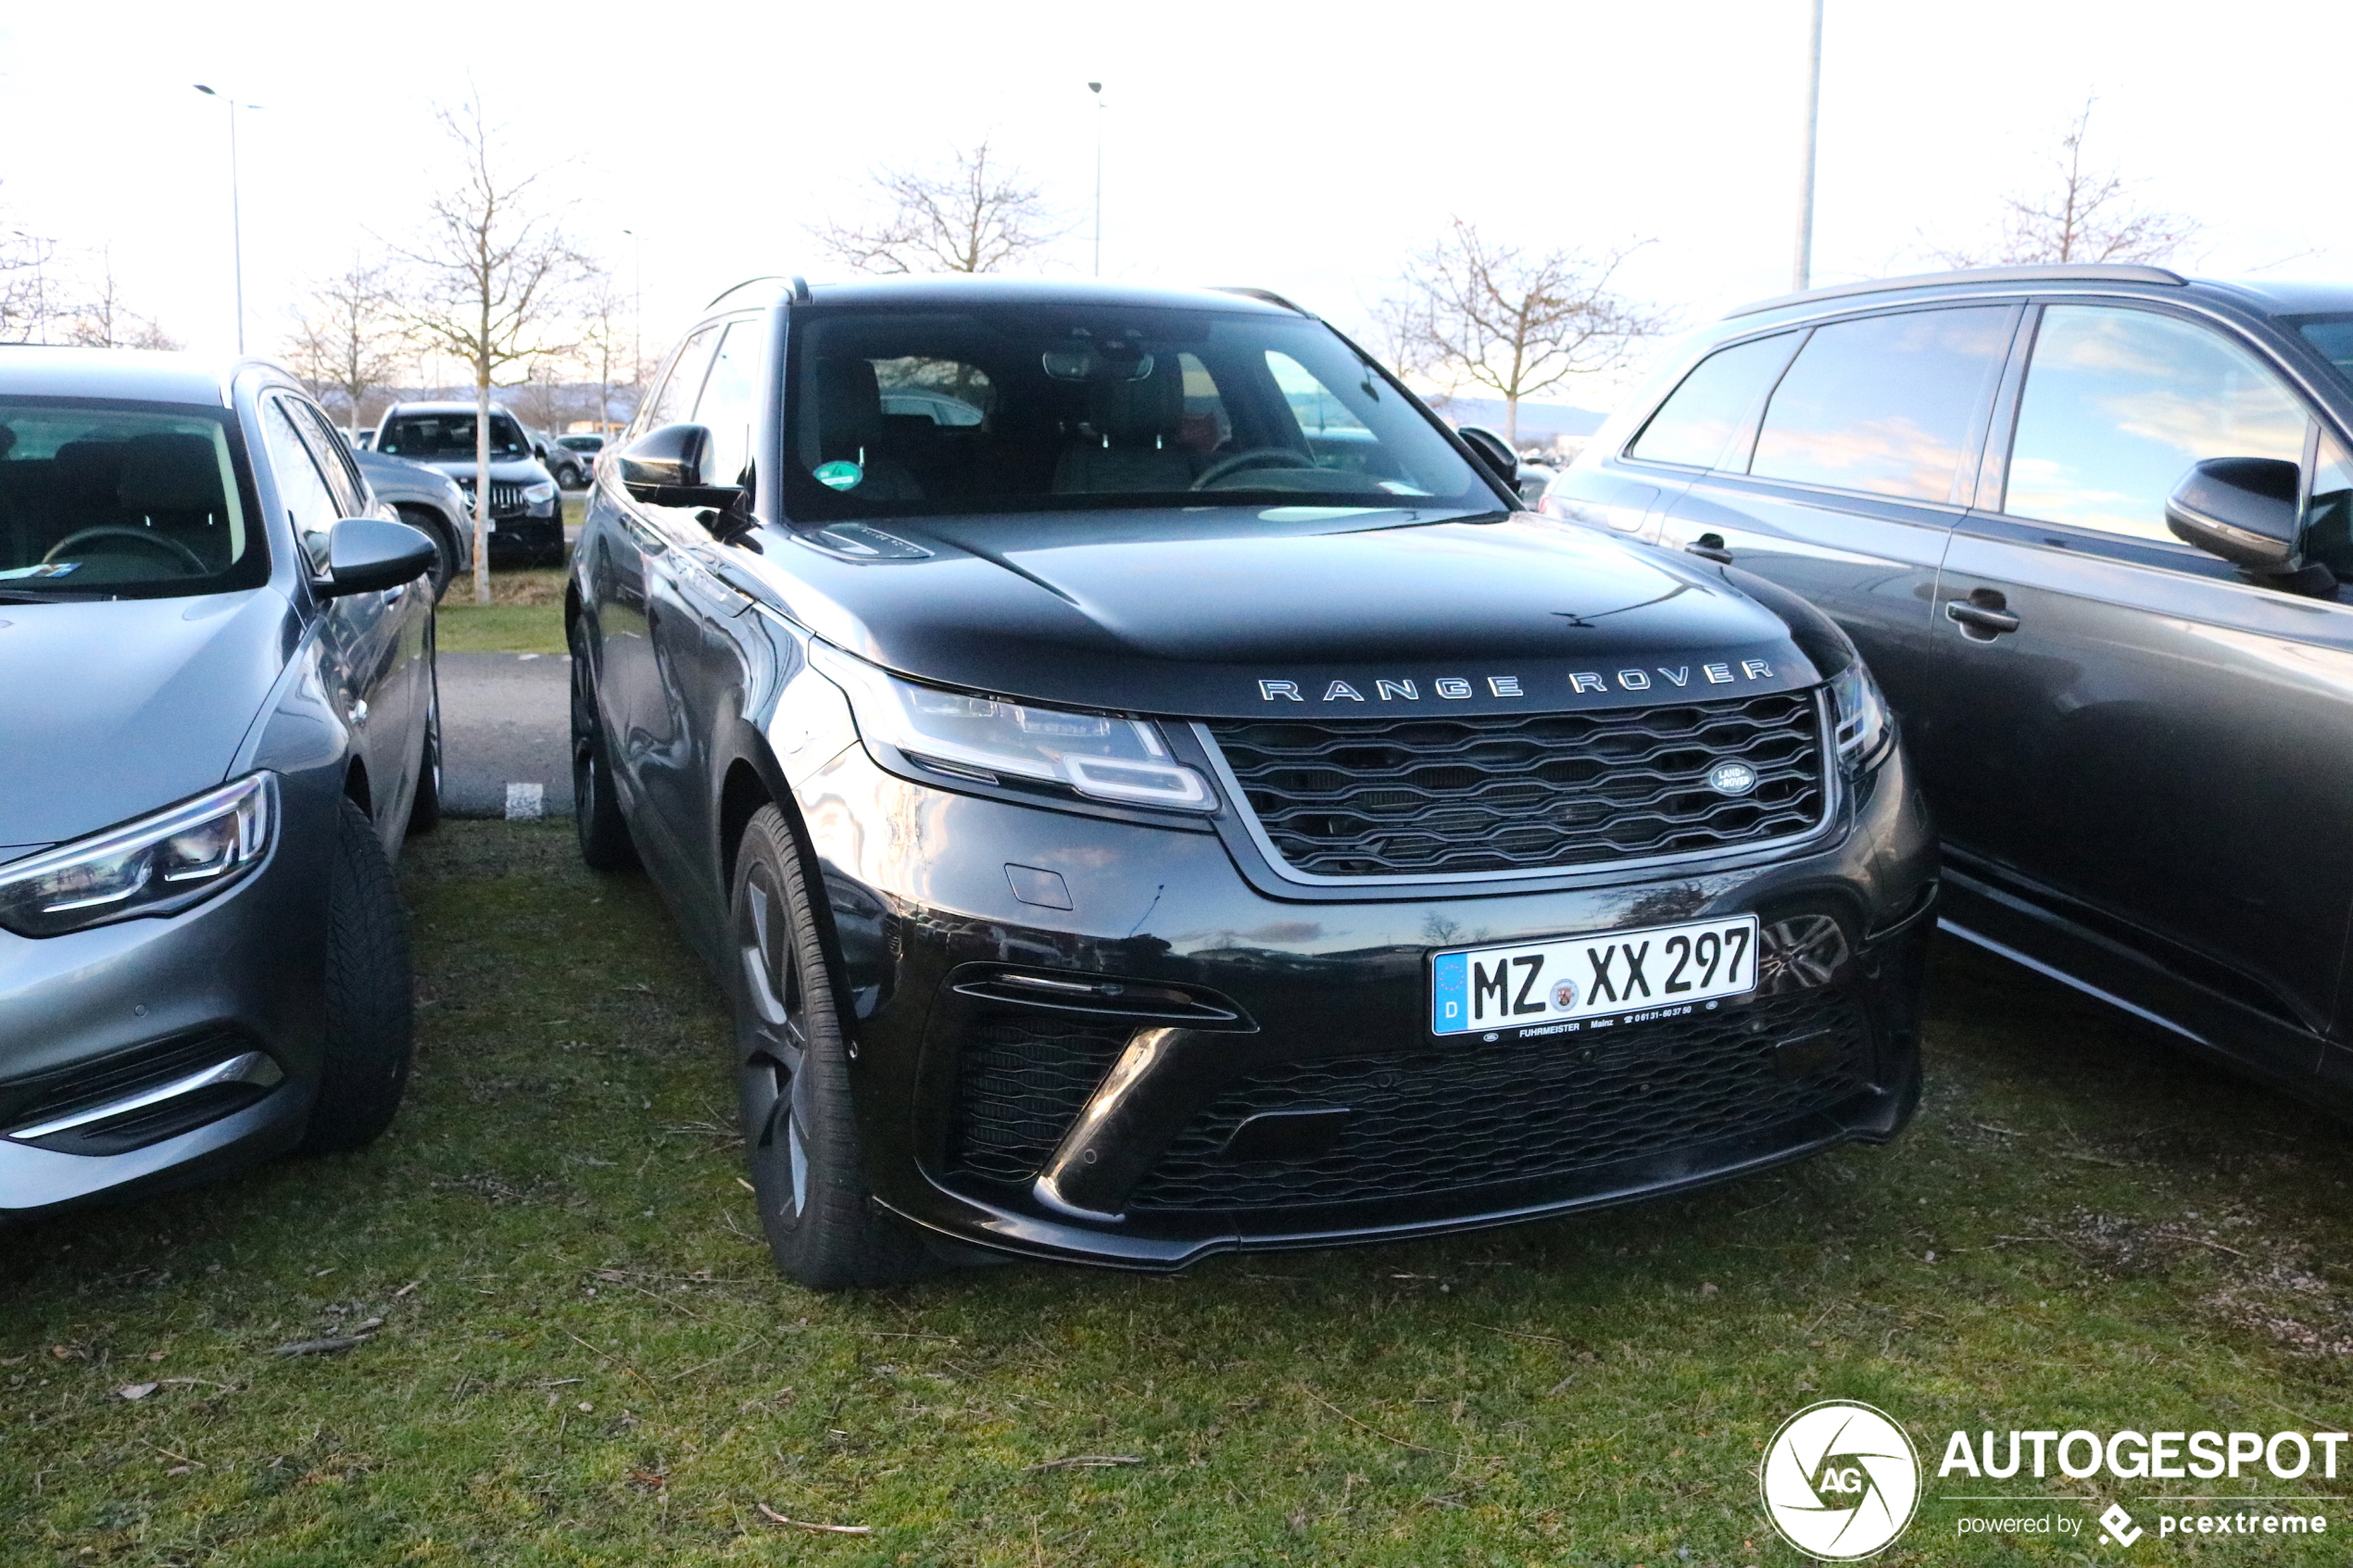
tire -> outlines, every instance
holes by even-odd
[[[636,869],[639,861],[629,829],[613,792],[610,763],[597,708],[591,662],[576,622],[571,638],[571,737],[575,830],[582,859],[593,871],[613,872]]]
[[[406,833],[411,836],[431,832],[441,821],[443,763],[442,723],[438,698],[436,646],[433,629],[428,625],[424,655],[427,662],[428,707],[417,781]]]
[[[318,1088],[302,1148],[316,1152],[356,1149],[374,1140],[387,1129],[400,1103],[414,1054],[411,974],[405,922],[390,868],[368,815],[348,799],[340,802],[329,883],[326,1025]]]
[[[434,543],[435,559],[431,574],[434,599],[438,603],[458,573],[458,553],[454,539],[445,522],[434,514],[422,508],[413,506],[395,506],[401,521],[425,533]]]
[[[772,1253],[781,1274],[811,1289],[830,1290],[902,1284],[935,1273],[941,1267],[916,1231],[875,1207],[865,1174],[849,1078],[847,1047],[810,888],[791,830],[774,805],[755,812],[739,843],[730,904],[731,958],[727,978],[734,1016],[735,1058],[751,1182]]]

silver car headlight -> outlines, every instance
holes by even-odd
[[[1843,760],[1851,770],[1865,770],[1881,760],[1893,736],[1893,721],[1881,690],[1862,661],[1858,658],[1829,683],[1834,704],[1838,750]]]
[[[0,926],[31,937],[44,937],[125,919],[171,914],[217,894],[247,875],[268,854],[277,819],[277,776],[262,771],[155,813],[0,868]]]
[[[558,486],[553,481],[535,483],[524,487],[522,494],[525,503],[534,507],[542,506],[553,500],[558,493]]]
[[[928,770],[994,784],[1007,778],[1059,784],[1088,798],[1189,811],[1214,810],[1217,797],[1199,771],[1174,761],[1156,726],[1146,721],[1066,710],[945,690],[901,679],[822,643],[811,643],[812,665],[848,695],[862,738],[888,745]]]

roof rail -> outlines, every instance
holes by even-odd
[[[1817,300],[1944,284],[1969,282],[2118,282],[2184,287],[2189,280],[2169,270],[2153,266],[2123,264],[2107,265],[2045,264],[1965,270],[1908,275],[1823,287],[1770,297],[1746,305],[1726,313],[1729,319]]]
[[[1212,292],[1222,292],[1252,298],[1278,307],[1302,316],[1313,314],[1277,292],[1259,287],[1239,285],[1219,285],[1213,287]]]
[[[786,283],[789,285],[790,297],[793,303],[803,304],[810,302],[811,295],[808,283],[802,276],[768,274],[752,277],[723,290],[706,304],[705,309],[709,310],[732,295],[761,282]]]

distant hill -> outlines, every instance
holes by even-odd
[[[1568,405],[1522,401],[1518,410],[1518,435],[1525,441],[1542,442],[1555,436],[1584,437],[1594,433],[1608,416],[1603,412]],[[1501,433],[1505,420],[1505,405],[1501,399],[1457,396],[1431,403],[1435,411],[1453,423],[1483,426]]]

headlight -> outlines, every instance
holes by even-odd
[[[524,488],[522,493],[525,503],[535,507],[544,505],[555,498],[558,493],[558,486],[553,481],[531,483]]]
[[[862,737],[891,746],[924,766],[946,774],[996,784],[1005,777],[1060,784],[1088,798],[1193,811],[1214,809],[1217,798],[1199,772],[1172,760],[1158,729],[1150,721],[1057,709],[943,690],[905,681],[819,642],[811,646],[813,666],[848,694]]]
[[[0,868],[0,925],[27,936],[44,937],[128,918],[170,914],[208,897],[244,877],[266,856],[275,826],[277,775],[264,771],[247,776],[137,821]]]
[[[1836,737],[1841,759],[1852,768],[1865,768],[1879,760],[1892,734],[1891,720],[1883,696],[1865,664],[1858,658],[1830,683],[1836,716]]]

